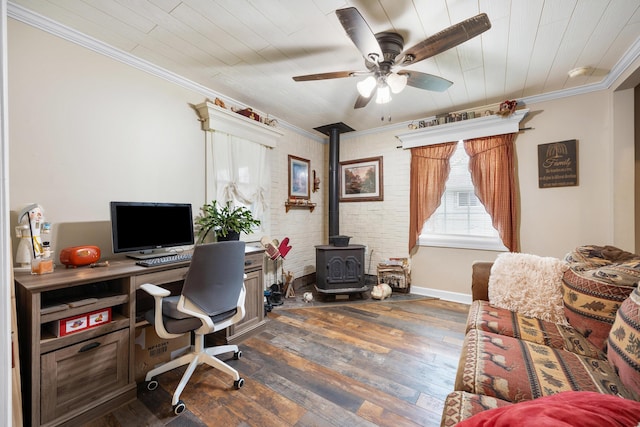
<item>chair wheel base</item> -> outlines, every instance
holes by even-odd
[[[234,385],[235,389],[239,389],[244,385],[244,381],[245,382],[243,378],[237,379],[239,380],[234,381]]]
[[[155,390],[158,386],[158,382],[156,380],[152,380],[147,383],[147,388],[150,392],[151,391]]]
[[[185,403],[181,400],[179,400],[177,404],[173,406],[173,411],[175,415],[178,415],[185,411],[186,407]]]
[[[238,352],[234,352],[234,354],[233,359],[236,360],[240,359],[242,356],[242,351],[236,351]]]

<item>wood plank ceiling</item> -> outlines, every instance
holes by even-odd
[[[568,90],[587,85],[601,87],[622,71],[621,64],[629,64],[640,52],[640,2],[635,0],[260,0],[14,0],[9,3],[11,10],[33,12],[201,85],[233,107],[249,106],[307,131],[321,125],[342,121],[359,131],[389,124],[424,118],[435,114],[479,107],[510,99],[519,99]],[[455,82],[446,92],[438,93],[408,87],[388,104],[378,105],[372,102],[365,108],[354,110],[357,77],[307,82],[294,82],[291,76],[324,72],[365,69],[362,57],[341,26],[334,11],[349,6],[357,7],[374,32],[395,31],[405,37],[405,49],[449,26],[482,12],[487,13],[492,24],[489,31],[455,48],[407,68],[440,76]],[[586,75],[570,79],[567,72],[577,67],[591,67]]]

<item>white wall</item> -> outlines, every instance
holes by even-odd
[[[271,219],[272,238],[281,242],[285,237],[289,237],[292,248],[286,258],[278,267],[293,272],[295,279],[315,272],[315,245],[327,243],[326,213],[327,209],[326,201],[325,156],[326,145],[302,136],[289,130],[285,130],[285,134],[278,142],[278,148],[274,150],[272,164]],[[293,155],[310,161],[310,171],[315,170],[321,181],[319,192],[310,193],[311,202],[317,204],[312,213],[309,209],[299,208],[293,208],[286,214],[284,202],[288,199],[288,155]],[[273,272],[274,264],[269,261],[266,265],[268,285],[275,282]],[[281,271],[278,271],[277,279],[281,281]]]
[[[44,207],[46,218],[53,226],[53,242],[56,253],[65,246],[92,244],[100,246],[104,258],[112,257],[108,203],[112,200],[124,200],[192,203],[195,215],[205,200],[205,137],[196,113],[190,106],[202,102],[205,96],[139,70],[14,20],[9,20],[10,136],[10,207],[14,226],[18,210],[35,201]],[[298,210],[285,214],[284,203],[287,198],[287,153],[309,159],[324,182],[323,170],[325,145],[284,128],[285,135],[278,140],[278,147],[271,153],[273,185],[271,207],[273,239],[290,237],[293,248],[284,263],[285,270],[293,270],[296,277],[315,271],[313,245],[322,243],[323,203],[321,193],[314,193],[311,200],[320,204],[314,212]]]
[[[588,94],[528,105],[530,112],[520,125],[534,129],[519,133],[515,141],[520,202],[520,231],[521,251],[546,256],[562,257],[574,247],[585,244],[614,244],[633,252],[633,232],[622,233],[618,230],[633,230],[635,215],[624,200],[633,201],[633,138],[626,131],[616,133],[627,137],[620,137],[613,144],[613,92],[603,90]],[[407,256],[408,222],[409,152],[395,149],[394,131],[342,140],[341,160],[385,154],[385,201],[340,205],[342,233],[365,237],[364,243],[374,248],[374,261],[391,256]],[[412,287],[419,292],[425,291],[416,288],[428,288],[428,293],[447,298],[460,299],[460,294],[470,294],[471,263],[475,260],[493,260],[498,252],[427,247],[419,247],[412,257]],[[538,189],[537,145],[569,139],[578,139],[579,173],[579,186]],[[627,102],[628,96],[621,96]]]
[[[74,244],[98,244],[106,255],[110,254],[109,226],[109,200],[124,200],[193,203],[195,207],[202,204],[204,193],[204,136],[196,115],[188,104],[202,102],[202,95],[181,88],[93,52],[13,20],[9,20],[9,62],[10,162],[11,210],[18,211],[26,204],[36,202],[43,206],[46,218],[53,223],[55,249]]]
[[[204,136],[189,104],[201,103],[203,95],[150,75],[10,19],[9,33],[11,209],[16,211],[32,201],[43,204],[48,219],[59,229],[58,247],[74,244],[96,244],[109,248],[107,201],[117,199],[187,201],[199,207],[204,201]],[[611,90],[529,105],[531,112],[521,125],[535,128],[519,135],[516,141],[521,213],[521,251],[559,257],[579,244],[617,244],[630,251],[620,230],[634,228],[622,199],[634,188],[626,165],[627,137],[614,143],[614,105],[627,104],[629,96],[622,95],[615,103]],[[327,211],[328,146],[287,129],[272,154],[271,222],[273,239],[290,238],[293,249],[282,266],[298,277],[315,272],[315,245],[327,242]],[[377,156],[384,156],[384,202],[340,203],[340,233],[353,236],[352,242],[367,245],[365,270],[374,275],[376,263],[386,258],[407,256],[410,152],[397,148],[396,130],[382,128],[377,131],[341,136],[341,161]],[[494,259],[496,252],[427,248],[419,248],[412,258],[413,286],[469,294],[470,263],[476,259]],[[537,188],[537,145],[567,139],[579,140],[579,186],[547,189]],[[311,201],[318,204],[314,211],[295,209],[285,214],[284,203],[287,198],[287,154],[308,158],[322,181],[320,192],[312,193]]]
[[[351,243],[366,245],[365,262],[365,273],[376,275],[376,265],[381,261],[393,257],[408,257],[408,242],[409,216],[408,212],[409,190],[410,151],[397,148],[399,142],[395,137],[395,131],[381,131],[381,132],[356,135],[352,137],[348,133],[341,136],[340,147],[340,161],[346,161],[379,156],[383,156],[383,201],[351,202],[339,202],[340,234],[352,236]]]

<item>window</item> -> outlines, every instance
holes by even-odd
[[[469,158],[464,149],[463,141],[459,141],[455,151],[450,160],[450,171],[440,205],[429,219],[425,223],[419,241],[419,245],[476,249],[507,250],[502,243],[497,231],[492,224],[492,219],[478,199],[476,195],[468,168]]]
[[[465,191],[456,191],[457,204],[457,208],[478,206],[480,202],[472,191],[465,190]]]
[[[207,171],[213,179],[207,186],[207,201],[216,200],[221,204],[232,201],[234,206],[242,206],[251,210],[253,215],[261,221],[261,225],[253,230],[252,239],[259,239],[264,235],[268,235],[270,226],[267,202],[270,198],[270,169],[268,159],[268,148],[261,144],[220,132],[216,132],[211,144],[211,171]]]

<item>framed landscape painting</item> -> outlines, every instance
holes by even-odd
[[[310,161],[302,158],[291,155],[288,156],[289,164],[289,199],[310,199]]]
[[[369,201],[383,201],[383,158],[380,156],[369,158],[340,162],[340,169],[339,173],[340,183],[340,202],[346,202]]]

